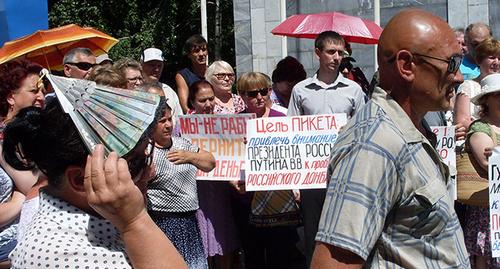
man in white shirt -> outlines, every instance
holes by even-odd
[[[148,48],[142,52],[140,61],[142,69],[142,75],[145,83],[156,83],[161,86],[164,92],[167,99],[168,105],[172,108],[172,112],[173,122],[177,122],[179,115],[183,115],[178,96],[175,92],[171,87],[164,83],[159,82],[159,79],[162,73],[163,67],[163,63],[164,59],[162,51],[156,48]]]

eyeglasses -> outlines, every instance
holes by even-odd
[[[447,71],[451,73],[452,73],[456,72],[459,68],[463,60],[463,57],[458,55],[453,56],[448,60],[441,58],[418,53],[414,52],[411,52],[412,55],[416,55],[418,56],[425,57],[438,60],[443,61],[448,63]],[[397,56],[395,56],[387,62],[391,63],[395,61],[396,57]]]
[[[138,176],[142,169],[151,165],[153,161],[153,156],[155,145],[155,140],[151,138],[149,145],[149,153],[147,154],[143,154],[140,156],[128,162],[129,169],[132,179],[136,178]]]
[[[245,92],[247,93],[245,94],[249,97],[253,98],[257,97],[260,92],[261,96],[266,96],[269,92],[269,88],[261,88],[263,89],[252,91]]]
[[[226,75],[230,80],[234,78],[234,74],[232,73],[217,73],[219,74],[214,74],[214,76],[216,76],[218,80],[222,80],[225,79]]]
[[[75,66],[81,70],[87,71],[93,67],[97,65],[98,64],[94,64],[85,62],[74,63],[68,62],[69,63],[65,63],[67,64]]]

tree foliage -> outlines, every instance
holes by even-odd
[[[125,57],[130,57],[139,61],[141,52],[145,49],[151,47],[159,48],[164,52],[165,64],[162,80],[173,86],[175,72],[191,64],[183,52],[183,47],[186,39],[192,35],[201,33],[200,0],[187,0],[183,1],[171,0],[146,1],[140,0],[109,0],[105,1],[91,0],[48,0],[49,8],[49,27],[53,28],[72,23],[85,27],[92,27],[116,38],[120,41],[109,52],[110,57],[115,60]],[[234,50],[233,3],[228,0],[220,0],[220,6],[222,15],[221,44],[221,58],[234,66],[235,62]],[[212,42],[215,29],[215,7],[212,1],[208,3],[207,8],[210,60],[214,60],[215,42]]]

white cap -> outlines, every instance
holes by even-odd
[[[101,64],[104,61],[108,60],[112,62],[112,60],[109,56],[109,55],[105,53],[105,54],[98,55],[96,58],[96,62],[97,64]]]
[[[164,61],[163,54],[164,53],[160,50],[156,48],[148,48],[142,52],[141,58],[141,62],[148,62],[153,60]]]

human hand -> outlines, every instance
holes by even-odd
[[[338,131],[338,134],[340,134],[340,132],[344,129],[345,125],[344,125],[340,126],[340,127]]]
[[[121,231],[126,231],[129,226],[133,225],[136,220],[144,217],[147,213],[145,206],[144,197],[138,187],[132,181],[126,160],[122,158],[118,158],[118,154],[115,152],[110,153],[107,160],[104,162],[104,147],[101,145],[97,145],[92,155],[87,157],[87,162],[85,168],[84,185],[89,205],[99,214],[110,222]]]
[[[176,150],[172,150],[166,154],[169,161],[175,164],[178,164],[191,163],[192,158],[192,154],[197,154],[195,153],[190,151],[175,149]]]
[[[455,125],[455,137],[456,141],[463,140],[465,140],[467,130],[463,124],[461,123],[459,123]]]
[[[239,194],[245,194],[246,192],[245,181],[241,180],[232,180],[234,181],[229,181],[229,184],[237,190]]]
[[[491,156],[492,155],[493,147],[486,147],[484,151],[484,154],[487,158]]]

